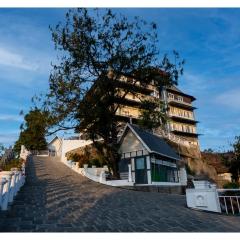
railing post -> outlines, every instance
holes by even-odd
[[[106,181],[106,177],[105,170],[103,169],[100,174],[100,177],[99,182],[101,183]]]
[[[2,208],[3,198],[3,194],[4,186],[7,182],[7,180],[6,179],[1,177],[0,180],[0,211]]]
[[[3,177],[6,178],[7,182],[5,186],[4,185],[3,195],[4,193],[4,198],[2,204],[2,210],[7,210],[9,199],[9,195],[11,188],[11,181],[13,173],[9,172],[7,173],[3,173]]]
[[[128,182],[133,182],[131,168],[131,164],[128,164]]]
[[[12,171],[14,172],[10,172],[12,173],[12,177],[10,182],[9,193],[8,202],[11,202],[9,203],[13,202],[13,199],[15,195],[15,190],[17,186],[16,185],[17,179],[17,175],[15,171]]]

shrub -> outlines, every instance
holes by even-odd
[[[67,158],[68,160],[72,160],[74,162],[79,162],[81,160],[82,156],[76,153],[72,153],[74,154],[70,154]]]
[[[90,159],[88,162],[88,164],[90,167],[94,165],[94,166],[98,167],[102,167],[103,164],[102,164],[100,160],[95,158],[96,159]]]
[[[238,189],[240,187],[239,183],[234,182],[231,182],[224,184],[223,188],[228,189]]]
[[[1,167],[2,171],[10,171],[12,167],[13,168],[19,168],[17,169],[21,170],[22,163],[25,161],[22,159],[14,159],[10,161],[6,164]]]
[[[88,164],[89,167],[92,167],[93,165],[97,167],[102,167],[103,165],[107,165],[106,162],[103,157],[99,154],[98,154],[93,150],[86,147],[85,147],[83,151],[84,152],[76,153],[77,152],[73,153],[67,155],[67,159],[72,161],[77,162],[79,163],[79,167],[82,168],[84,164]]]
[[[194,176],[196,175],[195,171],[190,168],[188,164],[185,165],[187,174]]]

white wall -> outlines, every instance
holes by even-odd
[[[124,138],[119,150],[120,153],[133,152],[140,150],[146,150],[144,146],[143,145],[131,131],[128,131],[128,132]]]
[[[60,138],[55,138],[53,141],[48,144],[48,149],[52,151],[55,151],[56,156],[61,156],[62,150],[62,141],[64,141]]]
[[[62,150],[61,157],[61,161],[65,162],[67,160],[66,153],[72,150],[88,145],[92,143],[92,141],[88,140],[67,140],[63,139],[62,144]]]

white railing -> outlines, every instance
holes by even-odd
[[[15,197],[22,186],[24,185],[25,181],[25,164],[23,164],[22,167],[21,171],[19,171],[15,168],[11,169],[11,171],[6,171],[0,172],[0,210],[7,210],[8,208],[9,203],[12,203]]]
[[[118,180],[108,180],[106,174],[107,170],[108,170],[107,166],[103,166],[103,168],[97,168],[94,166],[91,168],[89,168],[87,164],[86,165],[85,163],[83,168],[79,168],[79,164],[72,161],[67,161],[63,163],[76,172],[96,182],[112,186],[133,186],[134,184],[132,176],[131,167],[130,163],[128,166],[129,169],[128,174],[128,178],[123,180],[122,179]]]
[[[218,193],[219,203],[220,203],[221,211],[222,213],[231,214],[240,214],[240,189],[217,189]],[[223,194],[225,195],[220,195]],[[239,195],[234,195],[237,194]]]
[[[169,116],[178,117],[183,118],[189,120],[196,120],[191,116],[185,116],[175,113],[169,113]]]
[[[211,184],[207,181],[193,181],[194,185],[195,188],[187,189],[186,190],[186,194],[187,206],[191,208],[221,213],[230,214],[240,214],[240,189],[217,189],[215,184]]]

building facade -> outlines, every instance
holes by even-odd
[[[153,85],[141,86],[139,84],[135,84],[135,88],[134,92],[126,94],[125,98],[124,103],[120,105],[116,113],[120,122],[124,123],[128,122],[137,123],[137,121],[140,117],[141,111],[140,112],[141,101],[151,98],[159,98],[166,105],[167,113],[168,118],[167,125],[164,131],[162,129],[156,130],[159,135],[162,135],[170,140],[186,146],[195,148],[200,152],[197,129],[197,125],[198,121],[196,121],[194,111],[196,109],[193,105],[193,103],[196,99],[196,98],[179,90],[176,86],[174,86],[163,89],[159,96],[158,92],[156,90]],[[121,78],[122,85],[122,89],[123,89],[133,82],[125,76]]]

